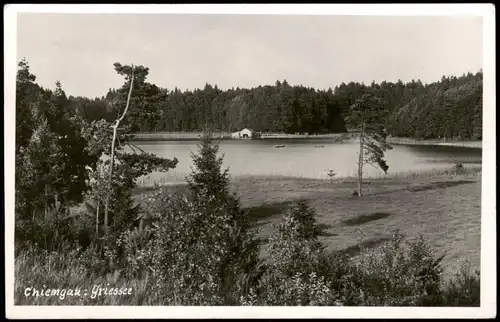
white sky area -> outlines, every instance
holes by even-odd
[[[482,67],[482,18],[470,16],[359,16],[253,15],[126,14],[56,14],[22,13],[18,15],[17,38],[17,59],[26,58],[40,85],[52,89],[58,79],[68,95],[93,97],[105,95],[109,88],[117,88],[124,82],[123,78],[115,73],[112,63],[139,64],[150,68],[148,81],[161,87],[187,89],[201,88],[207,83],[218,86],[223,89],[274,84],[276,80],[286,79],[291,85],[302,85],[319,89],[333,88],[343,82],[355,81],[364,83],[419,79],[425,83],[436,81],[443,76],[458,76],[468,72],[478,72]]]

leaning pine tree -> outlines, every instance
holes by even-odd
[[[362,196],[362,187],[363,165],[368,164],[380,168],[386,174],[389,168],[385,159],[385,152],[393,148],[386,142],[387,134],[384,124],[388,113],[383,100],[370,94],[365,94],[357,99],[350,109],[350,115],[346,118],[346,122],[350,128],[357,130],[359,133],[359,152],[357,165],[358,165],[357,179],[358,179],[357,195]]]

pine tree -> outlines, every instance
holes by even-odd
[[[201,140],[198,146],[200,152],[196,153],[190,153],[195,167],[192,171],[190,176],[187,181],[190,189],[196,198],[203,198],[208,195],[216,197],[220,200],[224,200],[224,197],[228,197],[232,199],[229,192],[229,169],[222,170],[223,160],[223,156],[218,158],[219,145],[213,142],[213,136],[211,132],[207,131],[201,136]]]
[[[353,129],[359,130],[359,140],[358,169],[358,185],[357,192],[358,196],[362,196],[362,185],[363,165],[366,164],[377,166],[386,174],[389,168],[385,159],[385,151],[393,149],[390,145],[386,143],[387,133],[384,124],[387,117],[388,111],[384,108],[385,104],[380,98],[375,97],[370,94],[366,94],[355,101],[351,108],[351,113],[347,119],[347,121]]]
[[[192,155],[194,166],[191,175],[187,180],[194,202],[198,205],[200,213],[212,222],[219,222],[215,227],[217,231],[207,232],[208,234],[221,236],[220,247],[226,248],[225,255],[220,260],[220,269],[219,273],[221,278],[220,293],[228,297],[241,276],[245,279],[242,286],[247,289],[256,283],[260,275],[260,266],[258,242],[251,228],[249,214],[241,209],[239,199],[235,194],[230,192],[230,184],[228,168],[222,171],[223,157],[216,156],[219,150],[218,143],[214,143],[212,135],[209,131],[205,131],[201,138],[199,146],[199,152]]]

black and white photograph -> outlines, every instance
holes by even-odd
[[[287,5],[283,4],[129,5],[17,5],[4,6],[4,106],[6,290],[7,317],[139,318],[316,317],[456,317],[491,318],[496,316],[495,9],[493,4],[427,4]]]

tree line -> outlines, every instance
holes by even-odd
[[[127,122],[133,132],[198,132],[207,126],[216,131],[231,132],[240,130],[245,127],[264,132],[321,134],[322,133],[341,133],[349,130],[345,120],[350,117],[350,108],[362,95],[369,94],[384,101],[385,116],[384,125],[391,136],[421,139],[432,139],[443,138],[467,140],[482,140],[482,71],[465,74],[459,77],[451,76],[429,84],[423,84],[420,80],[403,83],[402,81],[365,84],[357,82],[343,83],[332,89],[320,90],[300,85],[292,86],[286,80],[278,81],[273,85],[268,85],[251,88],[234,88],[223,90],[216,85],[206,84],[203,89],[188,90],[182,91],[178,88],[168,89],[147,82],[149,68],[141,66],[139,73],[137,85],[134,90]],[[120,101],[118,89],[109,89],[106,95],[99,98],[69,97],[69,104],[74,113],[79,113],[89,121],[104,119],[111,121],[117,116],[116,101]]]

